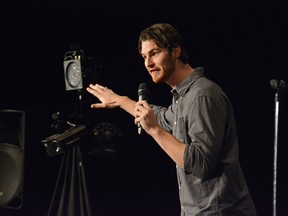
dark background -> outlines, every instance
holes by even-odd
[[[168,22],[175,26],[183,36],[193,67],[201,66],[205,67],[207,77],[217,82],[225,91],[233,103],[239,134],[240,159],[255,205],[260,216],[272,215],[273,159],[274,141],[274,92],[269,83],[272,78],[288,82],[287,64],[288,53],[288,8],[284,1],[205,1],[187,0],[135,1],[123,0],[115,3],[103,0],[93,1],[61,1],[51,0],[1,2],[0,24],[1,28],[0,56],[1,62],[0,108],[26,111],[26,123],[24,197],[24,206],[19,210],[0,209],[0,214],[37,216],[46,215],[50,204],[62,156],[48,157],[40,141],[56,132],[51,129],[52,114],[58,111],[65,117],[74,112],[77,100],[77,92],[65,91],[63,65],[64,53],[71,50],[71,44],[77,42],[84,51],[86,59],[94,66],[89,69],[92,75],[87,77],[87,82],[98,82],[113,89],[117,93],[129,96],[137,101],[137,87],[142,82],[149,82],[151,89],[150,101],[159,104],[168,105],[171,99],[170,90],[165,84],[153,85],[136,50],[138,36],[141,30],[156,22]],[[132,117],[121,110],[90,110],[89,105],[96,100],[83,90],[83,105],[85,120],[92,124],[111,123],[120,128],[124,138],[115,142],[119,148],[115,153],[100,152],[88,158],[84,148],[83,152],[92,206],[96,215],[164,215],[170,216],[179,215],[178,191],[174,164],[148,135],[139,136]],[[279,215],[284,215],[288,212],[287,201],[287,122],[288,96],[286,91],[281,93],[279,121],[277,204]]]

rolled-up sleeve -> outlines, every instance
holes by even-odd
[[[227,118],[226,115],[228,114],[223,109],[225,101],[218,97],[220,99],[216,101],[214,96],[213,100],[211,97],[204,95],[198,97],[192,102],[187,116],[184,125],[187,125],[188,132],[188,136],[190,136],[185,139],[190,141],[186,146],[184,153],[184,170],[186,174],[192,174],[202,179],[207,179],[215,177],[219,171],[219,162],[220,154],[223,143],[225,131],[225,122]]]
[[[151,107],[155,116],[156,116],[158,122],[166,131],[171,132],[172,132],[172,123],[174,119],[174,116],[172,110],[171,111],[172,107],[171,106],[168,108],[162,106],[158,106],[156,105],[150,104]]]

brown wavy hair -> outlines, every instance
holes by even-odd
[[[181,53],[179,57],[180,60],[184,63],[188,63],[189,56],[188,55],[185,50],[182,37],[178,31],[171,25],[167,23],[160,23],[152,25],[151,26],[145,29],[140,33],[138,41],[138,51],[141,55],[142,47],[142,43],[143,41],[152,40],[155,42],[158,47],[165,48],[171,53],[172,49],[178,46],[181,48]]]

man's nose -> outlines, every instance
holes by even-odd
[[[145,65],[147,68],[153,66],[154,63],[151,58],[147,58],[145,62]]]

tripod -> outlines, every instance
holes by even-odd
[[[92,216],[88,191],[87,188],[85,173],[81,150],[79,145],[83,142],[81,136],[75,136],[75,133],[80,131],[82,126],[80,126],[68,131],[59,136],[53,136],[49,143],[58,144],[56,151],[63,153],[63,158],[61,163],[57,180],[53,195],[48,212],[47,216]],[[81,98],[81,91],[78,91],[79,107],[81,111]],[[82,116],[82,111],[79,114],[80,119]],[[73,137],[67,141],[67,137]],[[46,143],[46,147],[50,144]]]

